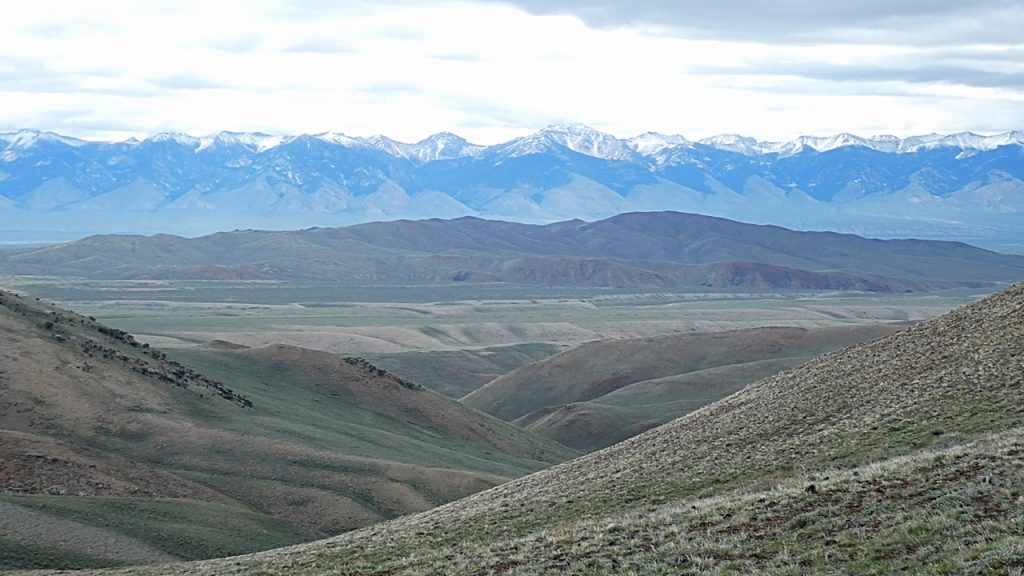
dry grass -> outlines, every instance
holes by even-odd
[[[393,574],[576,573],[580,574],[893,573],[1001,574],[1019,572],[1024,563],[1021,423],[1024,419],[1024,285],[1018,285],[972,305],[876,341],[833,353],[751,386],[729,398],[615,446],[418,515],[401,518],[329,540],[238,558],[116,572],[123,574]]]
[[[118,529],[130,551],[135,530],[159,525],[176,509],[175,527],[193,527],[198,535],[209,529],[209,543],[184,535],[170,556],[189,559],[253,551],[343,532],[380,520],[427,509],[567,459],[573,452],[364,364],[350,363],[328,353],[278,346],[262,350],[196,350],[192,355],[205,363],[202,376],[121,333],[55,307],[0,291],[0,492],[9,504],[62,518],[76,513],[76,496],[90,501],[87,524],[107,535],[108,512],[138,506],[138,524],[122,523]],[[74,557],[75,543],[33,551],[12,533],[0,534],[0,566],[20,565],[89,566],[112,562],[109,557]],[[243,538],[204,525],[200,515],[215,504],[223,505],[219,524],[257,529],[262,535]],[[131,502],[107,506],[100,497],[119,497]],[[242,393],[254,403],[250,406],[238,401]],[[154,508],[157,499],[165,499],[172,504]],[[179,371],[186,376],[177,380],[166,376]],[[236,391],[226,398],[225,385]]]
[[[567,446],[585,451],[603,448],[724,397],[757,380],[795,366],[821,354],[859,342],[884,336],[903,326],[889,324],[805,328],[771,327],[700,334],[678,334],[647,338],[618,339],[588,343],[518,369],[497,378],[463,398],[464,403],[546,435]],[[675,379],[645,382],[670,377]]]

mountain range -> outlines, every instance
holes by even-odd
[[[351,285],[489,283],[542,286],[579,286],[608,288],[675,287],[852,290],[880,292],[919,291],[957,287],[992,287],[1024,279],[1024,256],[1005,255],[957,242],[917,240],[879,240],[826,232],[800,232],[774,226],[748,224],[720,218],[675,212],[629,213],[590,223],[576,220],[541,225],[485,220],[473,217],[439,220],[377,222],[338,228],[316,228],[283,232],[243,230],[192,238],[169,235],[98,235],[63,244],[0,251],[0,271],[6,274],[76,276],[100,279],[157,279],[321,281]]]
[[[551,126],[527,136],[491,146],[475,145],[452,133],[440,133],[410,145],[382,136],[359,138],[331,132],[292,136],[223,132],[202,138],[172,132],[118,142],[85,141],[48,132],[25,130],[0,135],[0,217],[5,241],[78,237],[95,232],[169,232],[192,235],[233,228],[277,229],[343,225],[378,220],[471,216],[535,223],[572,219],[595,220],[630,211],[671,210],[693,212],[807,230],[834,230],[878,237],[909,237],[962,240],[998,249],[1024,251],[1024,130],[989,136],[967,133],[908,137],[839,135],[801,138],[787,142],[763,142],[736,134],[691,141],[681,136],[649,133],[625,140],[584,126]]]

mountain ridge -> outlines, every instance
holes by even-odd
[[[511,284],[620,287],[661,286],[745,287],[885,291],[917,291],[960,286],[981,287],[1019,280],[1024,274],[1024,257],[1000,254],[961,243],[917,240],[876,240],[845,234],[794,231],[775,226],[753,225],[710,216],[672,212],[623,214],[592,223],[574,220],[540,226],[475,218],[383,221],[338,228],[316,228],[287,232],[241,230],[191,238],[170,235],[142,236],[100,235],[65,244],[0,252],[0,267],[5,273],[69,275],[118,279],[205,279],[225,278],[326,280],[352,282],[506,282]]]
[[[694,212],[806,230],[835,230],[879,237],[915,237],[962,240],[1024,252],[1024,234],[1017,222],[1024,210],[1024,130],[989,136],[966,133],[905,137],[809,136],[782,143],[767,143],[732,134],[692,141],[683,137],[649,133],[625,140],[581,125],[554,126],[499,144],[479,147],[451,133],[439,133],[416,143],[403,143],[383,136],[355,137],[329,132],[288,136],[223,132],[202,137],[165,132],[142,140],[94,142],[31,130],[0,134],[0,215],[7,236],[61,230],[78,233],[163,231],[196,235],[227,228],[301,228],[393,219],[450,218],[467,215],[534,223],[574,219],[595,220],[626,212],[664,210]]]
[[[276,134],[224,131],[198,136],[180,132],[160,132],[144,139],[106,140],[83,139],[38,129],[21,129],[11,132],[0,132],[0,140],[7,144],[5,152],[29,148],[40,141],[55,141],[77,147],[89,144],[140,144],[146,142],[172,141],[194,147],[197,153],[218,144],[242,144],[262,152],[303,137],[311,137],[338,144],[363,146],[426,162],[475,155],[487,149],[512,148],[518,150],[527,150],[545,140],[591,156],[608,159],[629,159],[620,147],[626,147],[641,156],[649,156],[664,148],[702,144],[724,150],[760,155],[769,154],[792,155],[805,148],[823,152],[849,146],[861,146],[884,152],[908,153],[930,148],[957,148],[963,151],[982,151],[1008,145],[1024,145],[1024,129],[985,135],[967,131],[943,134],[932,133],[902,137],[887,135],[862,136],[846,133],[822,136],[802,135],[790,140],[762,140],[738,134],[719,134],[691,140],[682,135],[648,132],[632,137],[620,138],[582,124],[557,124],[547,126],[531,134],[488,145],[472,144],[459,135],[446,131],[435,133],[415,142],[399,141],[383,135],[365,136],[351,136],[336,132],[292,134]],[[449,157],[438,154],[414,153],[415,147],[423,148],[439,143],[449,143],[468,148]]]

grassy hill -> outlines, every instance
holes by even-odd
[[[462,398],[464,403],[554,439],[567,446],[585,451],[606,447],[730,395],[750,383],[802,363],[818,355],[893,332],[898,324],[801,328],[773,327],[698,334],[678,334],[656,337],[606,340],[588,343],[525,366],[497,378]]]
[[[760,381],[727,398],[620,444],[421,514],[404,517],[324,541],[237,558],[126,570],[121,574],[430,574],[434,573],[711,574],[759,572],[777,574],[834,573],[1015,574],[1024,566],[1024,403],[1019,402],[1024,390],[1024,283],[946,315],[876,340],[823,356],[794,369]]]
[[[0,291],[0,530],[0,567],[83,567],[231,555],[311,540],[447,502],[572,457],[571,451],[393,375],[362,360],[281,345],[246,350],[220,346],[178,352],[173,359],[120,331],[46,304]]]
[[[366,354],[367,358],[375,364],[452,398],[461,398],[496,378],[524,365],[550,356],[563,349],[559,345],[543,342],[538,342],[472,349],[417,351],[394,353]]]

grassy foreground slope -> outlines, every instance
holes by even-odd
[[[0,290],[0,568],[108,566],[232,555],[312,540],[448,502],[572,457],[571,451],[358,360],[279,344],[258,349],[181,351],[175,361],[122,332],[65,310]]]
[[[1018,574],[1024,563],[1024,402],[1024,283],[947,314],[878,340],[835,352],[752,385],[734,395],[673,422],[609,448],[424,513],[390,521],[324,541],[232,559],[125,570],[120,574],[424,574],[537,573],[614,574],[746,573],[764,571],[776,574],[841,573]]]
[[[771,327],[696,334],[675,334],[657,337],[616,339],[588,343],[522,367],[497,378],[462,398],[464,403],[585,452],[604,448],[732,394],[747,384],[798,365],[820,354],[889,334],[901,326],[891,324],[801,328]]]

